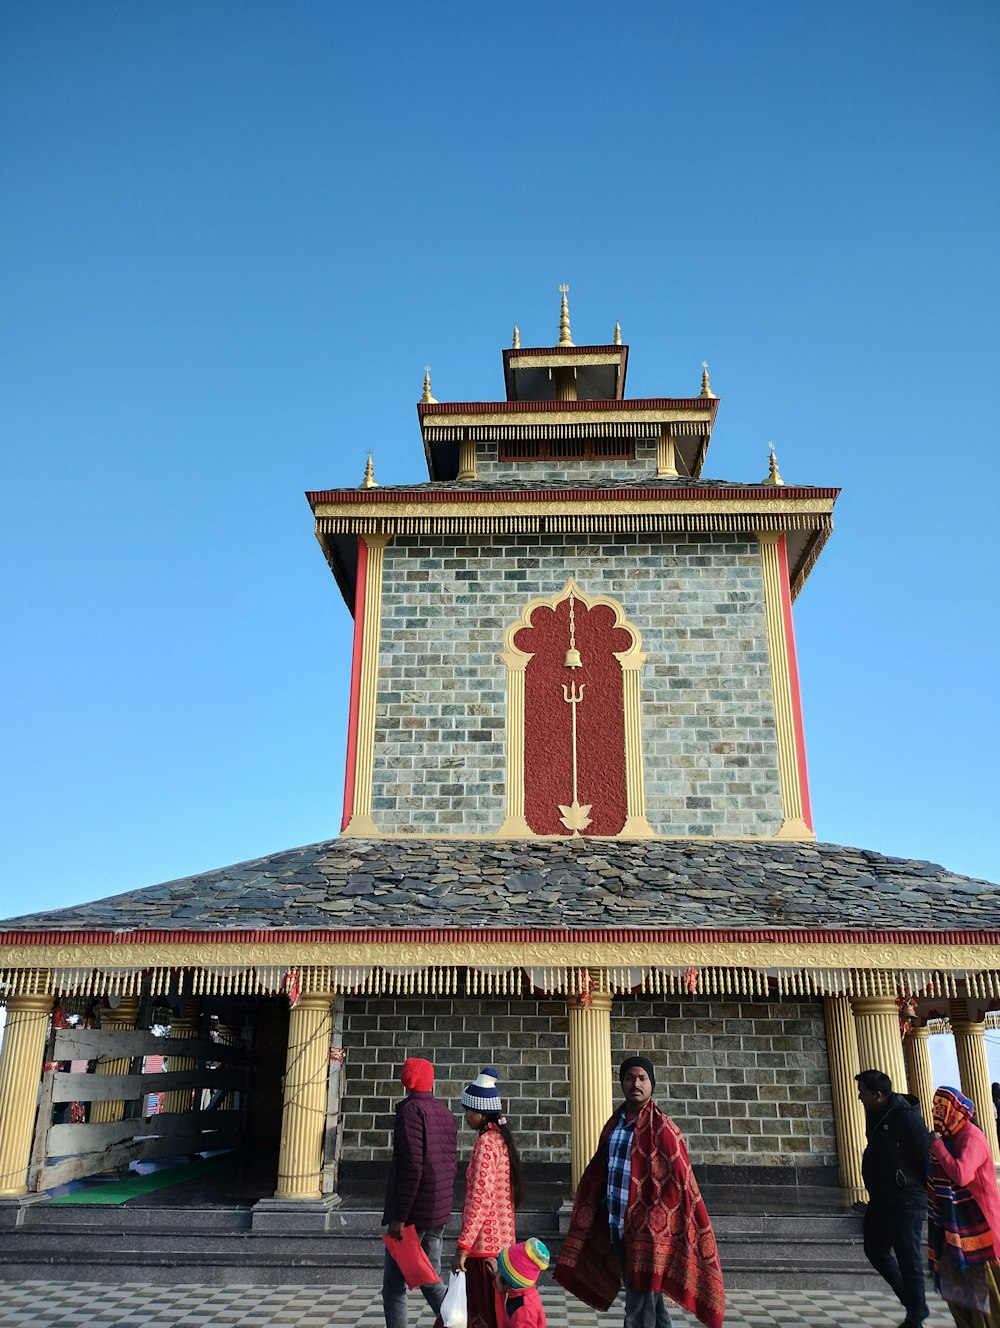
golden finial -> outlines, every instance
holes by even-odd
[[[512,349],[520,349],[520,335],[518,326],[515,322],[513,329]]]
[[[573,346],[570,330],[570,321],[567,296],[570,287],[566,284],[561,284],[559,288],[561,295],[560,328],[560,332],[558,346]]]
[[[766,485],[777,486],[784,486],[784,481],[780,474],[773,444],[769,442],[769,470],[768,477],[761,482]]]
[[[620,323],[616,321],[613,338],[613,345],[622,345],[622,339]]]
[[[708,367],[707,361],[703,361],[703,370],[701,382],[701,390],[700,394],[702,397],[715,398],[716,394],[711,389]]]
[[[431,392],[430,370],[430,366],[425,366],[424,380],[423,385],[423,392],[420,399],[422,403],[436,403],[436,398],[434,398]]]
[[[367,458],[364,476],[362,483],[359,487],[370,489],[375,487],[379,487],[374,477],[373,461],[372,460],[373,453],[372,449],[368,449],[367,454]]]

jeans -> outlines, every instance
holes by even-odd
[[[611,1242],[618,1261],[624,1284],[624,1319],[623,1328],[672,1328],[672,1320],[663,1293],[637,1290],[629,1287],[627,1283],[626,1271],[627,1267],[625,1245],[623,1241],[612,1233]]]
[[[407,1328],[407,1286],[401,1271],[387,1249],[384,1258],[382,1297],[386,1328]],[[440,1273],[444,1226],[418,1231],[421,1244],[436,1272]],[[445,1284],[440,1281],[420,1287],[421,1292],[434,1313],[438,1314],[446,1292]]]
[[[928,1315],[923,1257],[922,1229],[925,1213],[922,1207],[894,1207],[869,1204],[864,1216],[863,1230],[865,1255],[871,1265],[889,1285],[905,1309],[908,1328],[919,1328]]]

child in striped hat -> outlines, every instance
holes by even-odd
[[[545,1328],[546,1317],[536,1284],[539,1274],[549,1266],[550,1258],[548,1248],[538,1238],[531,1238],[526,1241],[507,1246],[499,1252],[496,1262],[495,1284],[503,1307],[498,1317],[500,1328]]]

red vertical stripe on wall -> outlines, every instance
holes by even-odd
[[[368,546],[363,538],[358,538],[356,585],[354,605],[354,630],[350,694],[349,725],[348,729],[342,831],[347,827],[353,814],[353,803],[357,747],[357,737],[363,640],[365,624],[365,604],[368,554]]]
[[[781,534],[777,544],[780,575],[782,609],[786,638],[791,698],[802,811],[805,823],[812,831],[813,827],[809,790],[801,696],[793,621],[786,536]]]

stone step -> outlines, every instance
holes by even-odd
[[[222,1286],[252,1279],[260,1284],[341,1285],[379,1285],[383,1260],[381,1212],[370,1208],[334,1208],[325,1217],[328,1229],[302,1230],[253,1229],[250,1207],[147,1208],[92,1205],[51,1205],[43,1202],[22,1208],[19,1225],[0,1229],[0,1282],[31,1279],[205,1283]],[[803,1215],[739,1213],[719,1214],[714,1220],[727,1285],[735,1289],[851,1289],[880,1283],[863,1257],[860,1216],[844,1212]],[[556,1253],[568,1213],[557,1209],[520,1212],[518,1235],[541,1235]],[[457,1212],[446,1230],[446,1251],[461,1229]]]

